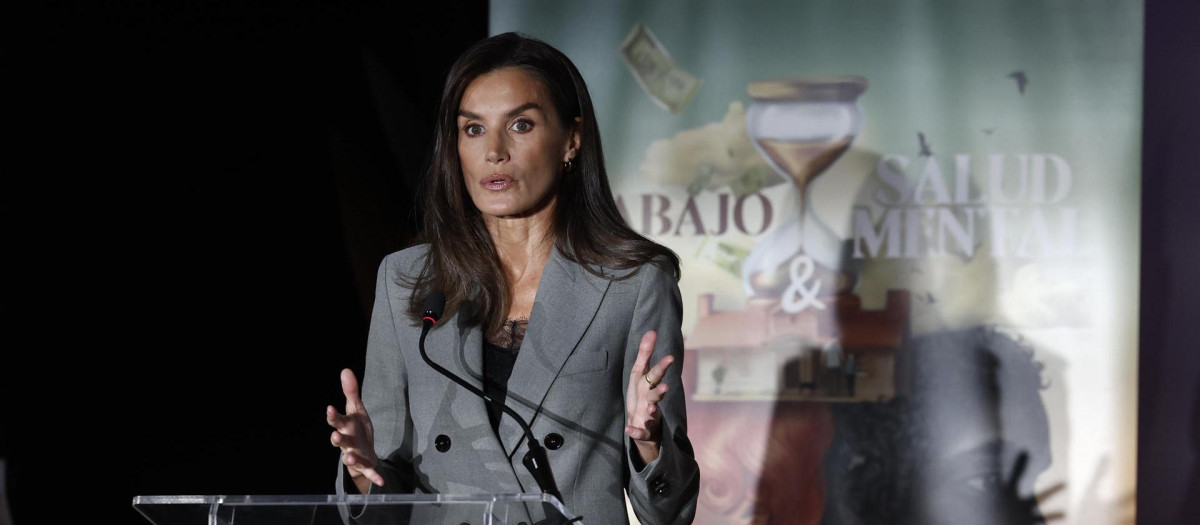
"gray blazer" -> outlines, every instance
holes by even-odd
[[[686,431],[685,403],[680,378],[683,354],[680,292],[673,278],[654,264],[643,265],[631,278],[616,280],[597,277],[553,250],[542,275],[527,330],[508,384],[507,404],[529,421],[534,433],[544,445],[550,433],[559,435],[563,444],[547,454],[566,507],[589,524],[628,523],[622,494],[627,490],[637,517],[645,525],[691,523],[695,514],[700,475]],[[398,277],[418,274],[428,247],[422,245],[391,254],[381,262],[369,336],[361,397],[374,425],[375,449],[381,460],[378,470],[386,481],[384,488],[372,485],[371,492],[429,492],[458,494],[538,492],[538,486],[520,462],[526,450],[521,426],[503,414],[497,435],[490,426],[484,402],[428,367],[418,352],[420,329],[405,314],[412,290]],[[642,334],[653,329],[659,334],[651,365],[669,353],[676,357],[664,381],[671,389],[659,405],[664,420],[660,457],[639,469],[636,449],[624,433],[626,388]],[[459,315],[441,320],[425,340],[429,356],[435,361],[482,389],[482,330]],[[339,462],[337,492],[345,493],[348,477]],[[434,446],[440,435],[449,438],[449,448]],[[631,272],[603,271],[606,276],[622,277]],[[539,519],[538,509],[530,509],[531,524]]]

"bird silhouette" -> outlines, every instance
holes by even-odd
[[[1016,81],[1020,94],[1023,95],[1028,82],[1027,76],[1023,70],[1018,70],[1007,75],[1008,78],[1012,78]]]
[[[928,143],[923,133],[918,132],[919,143],[920,147],[920,151],[919,156],[924,156],[928,157],[933,155]]]
[[[989,128],[984,128],[982,129],[983,133],[987,135],[991,135],[996,131],[997,127],[993,127]]]

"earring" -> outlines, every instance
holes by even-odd
[[[563,163],[563,168],[564,172],[569,172],[573,169],[573,164],[572,160],[569,159]]]

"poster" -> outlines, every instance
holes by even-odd
[[[597,111],[608,169],[623,214],[633,228],[676,251],[683,258],[684,372],[690,434],[703,475],[696,523],[1036,523],[1100,524],[1133,522],[1135,492],[1142,34],[1143,7],[1138,2],[1008,2],[492,2],[490,34],[519,31],[549,42],[572,58],[586,79]]]

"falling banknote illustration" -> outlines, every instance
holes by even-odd
[[[702,81],[677,66],[663,45],[640,21],[635,26],[620,47],[621,55],[644,91],[659,105],[676,115],[681,114],[693,98]]]

